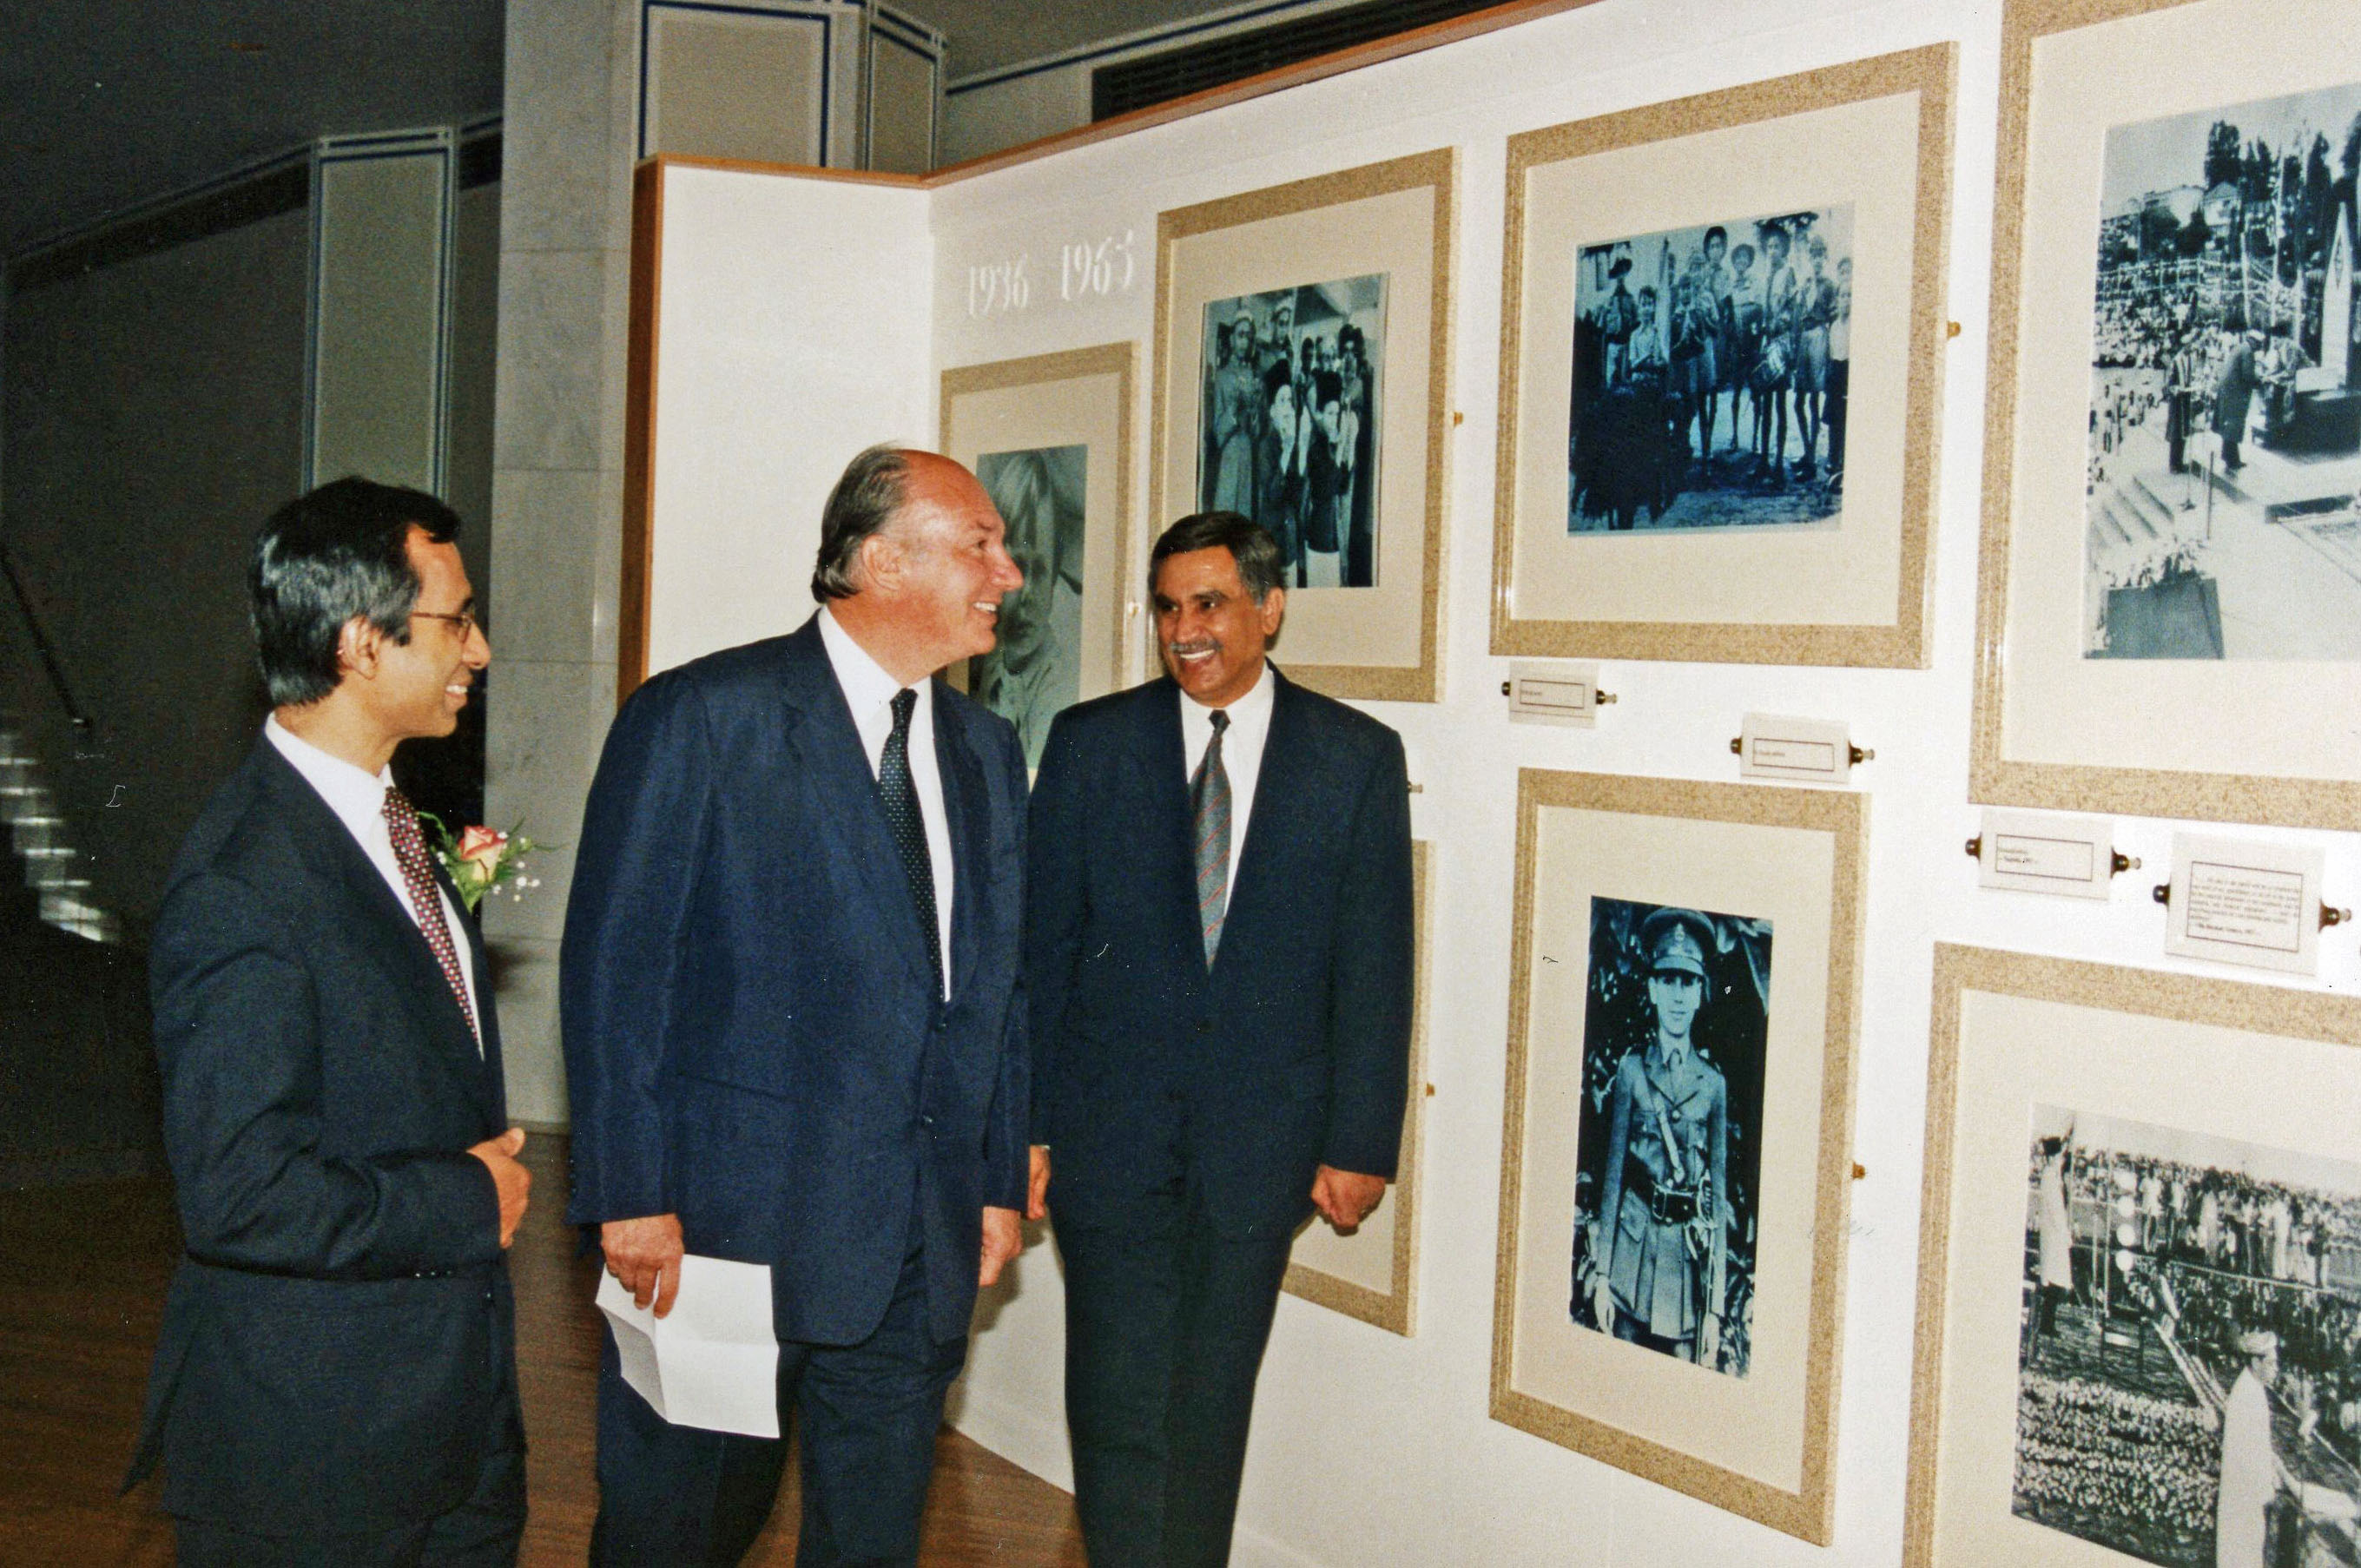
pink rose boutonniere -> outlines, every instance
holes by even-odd
[[[513,896],[521,896],[524,890],[539,885],[539,879],[522,876],[523,863],[528,856],[544,846],[518,830],[503,832],[479,825],[467,827],[456,836],[439,821],[422,812],[421,817],[433,823],[435,850],[466,907],[473,914],[486,894],[496,894],[505,885],[511,886]]]

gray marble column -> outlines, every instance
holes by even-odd
[[[487,817],[565,847],[538,854],[530,870],[541,882],[521,898],[487,901],[486,928],[498,959],[511,1117],[532,1124],[564,1124],[566,1107],[556,1007],[556,954],[582,805],[614,705],[629,270],[630,173],[633,153],[638,8],[636,0],[510,0],[508,6],[492,542],[497,587],[487,762]]]

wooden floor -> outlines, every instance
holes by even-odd
[[[166,1184],[135,1179],[0,1193],[0,1564],[164,1564],[172,1561],[170,1520],[159,1512],[155,1481],[121,1498],[115,1492],[137,1435],[148,1364],[179,1241]],[[573,1234],[562,1226],[563,1140],[533,1139],[525,1155],[535,1174],[535,1201],[511,1255],[519,1301],[520,1371],[530,1445],[530,1513],[522,1562],[551,1565],[583,1563],[595,1506],[593,1393],[600,1329],[592,1302],[596,1263],[574,1257]],[[1081,1568],[1084,1561],[1069,1496],[946,1429],[926,1519],[922,1562],[949,1568]],[[748,1564],[792,1563],[797,1511],[792,1479]]]

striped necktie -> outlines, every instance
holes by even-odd
[[[1213,734],[1190,787],[1195,835],[1195,867],[1202,934],[1207,966],[1214,962],[1226,910],[1231,835],[1232,791],[1222,756],[1223,735],[1229,722],[1226,712],[1216,708],[1209,716]]]

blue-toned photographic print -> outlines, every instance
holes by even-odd
[[[1581,247],[1576,257],[1567,532],[1835,526],[1841,510],[1850,356],[1853,207],[1843,204],[1646,234]]]

